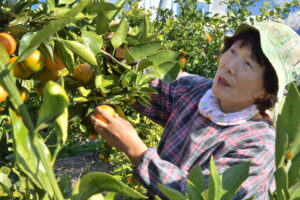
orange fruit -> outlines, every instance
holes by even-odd
[[[88,134],[88,138],[90,141],[93,140],[97,139],[97,135],[93,133],[89,133],[91,134]]]
[[[15,64],[13,71],[13,76],[17,77],[15,78],[25,79],[29,77],[31,73],[23,68],[21,64],[22,63],[19,63]],[[10,62],[13,64],[18,58],[18,56],[13,56],[15,57],[10,58]]]
[[[182,63],[186,63],[186,58],[184,57],[182,57],[178,60]]]
[[[43,68],[40,72],[38,78],[38,80],[42,83],[47,83],[49,80],[56,81],[58,77],[58,71],[50,70],[46,68]]]
[[[110,115],[113,116],[115,115],[115,111],[111,106],[107,105],[99,105],[101,106],[97,106],[97,108],[101,108],[100,109],[105,111],[106,112]],[[95,114],[97,118],[106,123],[108,122],[101,116],[102,115],[97,114]]]
[[[15,40],[10,34],[2,32],[1,34],[0,32],[0,42],[4,47],[8,53],[10,55],[11,55],[15,52],[16,48],[16,42]]]
[[[40,71],[43,67],[44,66],[44,62],[45,58],[44,57],[39,50],[35,50],[34,52],[21,63],[23,68],[28,71],[32,72],[36,72]]]
[[[76,67],[74,71],[74,79],[78,82],[82,84],[87,84],[91,82],[94,79],[95,75],[94,69],[89,65],[87,64],[81,64],[77,66]]]
[[[59,56],[55,53],[54,54],[54,61],[49,57],[47,56],[45,59],[45,67],[51,70],[55,70],[57,71],[62,69],[65,68],[65,65]]]
[[[213,40],[212,36],[210,35],[207,36],[207,41],[210,42]]]
[[[22,100],[24,101],[22,102],[26,102],[29,98],[30,95],[28,90],[24,87],[21,87],[19,90],[20,95]]]
[[[0,103],[4,101],[5,101],[5,100],[8,96],[8,94],[2,86],[0,84]]]

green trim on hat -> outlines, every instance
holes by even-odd
[[[275,70],[278,78],[278,84],[279,88],[277,96],[280,98],[284,95],[285,86],[291,82],[296,80],[300,75],[300,38],[298,34],[291,28],[286,25],[276,22],[267,21],[263,22],[258,22],[253,25],[245,24],[241,24],[233,35],[229,37],[224,37],[224,41],[225,43],[233,37],[249,29],[253,29],[258,31],[260,36],[261,47],[263,52],[270,62]]]

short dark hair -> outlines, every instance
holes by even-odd
[[[277,101],[278,101],[277,97],[278,87],[278,79],[275,71],[272,65],[266,56],[265,56],[261,47],[260,38],[259,32],[255,30],[251,29],[244,31],[237,35],[229,38],[226,38],[224,42],[224,46],[221,52],[222,54],[226,52],[236,41],[240,41],[240,48],[246,45],[250,45],[251,49],[251,57],[258,63],[265,68],[263,79],[264,83],[264,87],[268,95],[263,99],[257,99],[255,102],[259,111],[262,113],[266,110],[274,106]]]

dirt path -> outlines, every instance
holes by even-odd
[[[95,152],[85,152],[87,153],[82,153],[76,156],[56,159],[56,165],[55,163],[54,170],[55,172],[58,177],[62,176],[64,174],[68,175],[68,177],[70,177],[72,181],[72,183],[73,187],[75,183],[87,173],[96,171],[99,172],[105,172],[109,173],[112,169],[112,166],[100,160],[98,156],[99,153]]]

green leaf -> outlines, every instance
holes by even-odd
[[[145,41],[147,39],[147,35],[149,27],[148,21],[146,15],[145,15],[143,19],[143,22],[141,26],[141,30],[139,34],[138,39],[140,41]]]
[[[169,199],[176,200],[186,200],[186,199],[185,195],[174,189],[173,189],[161,184],[157,184],[158,187],[164,195],[166,195]]]
[[[111,92],[113,88],[117,87],[119,83],[119,77],[112,75],[101,75],[103,74],[96,76],[95,80],[95,84],[96,88],[100,89],[103,93],[107,93]]]
[[[147,60],[151,61],[153,64],[154,65],[159,65],[166,62],[171,61],[175,61],[176,56],[177,58],[177,53],[173,51],[169,50],[161,50],[163,51],[158,51],[158,52],[153,54],[148,57],[147,56]]]
[[[275,146],[276,162],[276,166],[278,169],[281,165],[282,166],[288,146],[288,136],[286,133],[286,131],[283,119],[283,115],[282,114],[278,114],[277,120],[276,131],[276,142]]]
[[[208,199],[211,200],[220,200],[223,193],[222,190],[221,178],[218,173],[218,171],[216,167],[215,163],[212,156],[210,160],[210,175],[209,180],[208,195]]]
[[[126,57],[129,63],[131,63],[137,60],[145,57],[155,53],[157,51],[158,51],[161,45],[159,41],[149,41],[151,42],[147,42],[141,43],[131,48],[127,54],[130,56],[128,57],[126,56]],[[126,51],[125,50],[125,55],[126,55]]]
[[[194,184],[195,188],[199,194],[200,195],[205,189],[205,178],[202,172],[200,165],[196,164],[198,165],[195,165],[195,167],[193,167],[188,176],[188,180]]]
[[[24,60],[27,57],[35,50],[36,50],[41,43],[47,39],[52,35],[60,30],[73,21],[76,15],[82,11],[88,4],[91,0],[84,0],[86,1],[82,1],[74,6],[70,11],[60,18],[52,21],[36,34],[32,37],[31,36],[30,40],[24,48],[23,46],[22,52],[19,53],[20,58],[19,56],[20,61]]]
[[[104,198],[102,194],[96,194],[92,196],[87,199],[88,200],[106,200],[108,199]]]
[[[69,104],[69,100],[68,96],[63,88],[58,84],[52,81],[49,81],[45,86],[43,93],[44,100],[41,106],[39,116],[37,122],[37,128],[41,125],[47,124],[52,122],[59,116],[64,113],[65,109],[68,105]]]
[[[49,57],[53,60],[54,60],[53,53],[53,47],[45,41],[45,42],[42,43],[39,48],[42,54]]]
[[[106,17],[104,13],[101,13],[97,15],[96,20],[96,33],[100,35],[104,34],[105,33],[109,30],[109,21]]]
[[[5,196],[5,194],[6,192],[7,197],[10,199],[14,199],[12,192],[10,190],[6,185],[6,184],[1,181],[1,176],[0,179],[0,195],[1,197]],[[4,194],[3,191],[5,192]]]
[[[126,88],[133,79],[135,75],[135,73],[129,70],[124,73],[123,74],[120,79],[121,81],[122,87],[125,88]]]
[[[68,5],[73,3],[77,0],[59,0],[58,4],[60,5],[61,4],[67,4]]]
[[[103,44],[103,40],[102,36],[97,34],[93,32],[86,31],[82,31],[82,38],[85,45],[85,46],[89,47],[90,50],[96,55],[101,52],[100,49],[102,48]]]
[[[22,171],[40,188],[46,190],[52,197],[53,192],[45,167],[43,164],[31,137],[30,137],[28,129],[26,128],[21,119],[18,118],[14,111],[10,109],[9,111],[12,122],[13,130],[13,135],[14,149],[18,149],[14,152],[17,164]],[[42,146],[43,151],[44,155],[47,159],[46,159],[50,164],[50,153],[46,146],[42,142],[39,138],[35,138],[37,142],[37,144]]]
[[[64,63],[69,72],[73,73],[74,72],[74,68],[75,64],[74,63],[74,55],[72,51],[66,47],[63,43],[59,42],[56,43],[56,44],[58,48],[57,47],[58,51],[58,55]]]
[[[115,17],[121,10],[127,1],[128,0],[118,0],[114,5],[119,8],[116,10],[110,10],[106,12],[106,18],[110,21],[114,19]]]
[[[228,169],[223,173],[222,180],[222,186],[225,191],[225,193],[222,197],[222,200],[231,200],[236,192],[244,181],[248,178],[249,172],[250,163],[248,162],[244,162],[246,163],[241,163],[233,166]]]
[[[71,198],[72,194],[72,184],[71,180],[67,175],[63,174],[60,178],[59,183],[58,182],[61,192],[62,190],[62,193],[65,199]]]
[[[46,0],[47,2],[46,6],[47,5],[48,6],[49,10],[54,10],[55,6],[55,0]]]
[[[299,113],[300,107],[300,95],[297,89],[297,85],[293,83],[288,86],[288,93],[286,97],[282,112],[282,118],[284,121],[285,126],[288,137],[289,146],[288,148],[289,150],[293,148],[295,146],[300,144],[300,125],[299,121],[300,117],[300,111]]]
[[[298,189],[294,189],[296,190],[292,193],[291,194],[291,200],[299,200],[300,198],[300,187],[296,188]]]
[[[167,62],[163,63],[158,66],[151,66],[147,68],[153,71],[149,72],[154,75],[158,78],[168,83],[173,81],[178,77],[178,73],[179,73],[181,68],[179,63],[177,62]]]
[[[188,199],[191,200],[204,200],[204,199],[201,194],[201,192],[200,194],[197,187],[196,187],[194,183],[192,183],[189,179],[187,182],[187,187]]]
[[[11,181],[8,176],[10,175],[5,173],[3,171],[2,173],[2,168],[3,168],[2,166],[0,173],[0,183],[1,183],[8,189],[9,189],[13,186],[12,185]]]
[[[88,5],[85,11],[90,14],[97,13],[97,14],[104,13],[105,13],[112,10],[118,10],[118,6],[117,8],[114,4],[102,1],[100,2],[94,2]]]
[[[19,55],[21,55],[25,53],[24,51],[26,51],[26,50],[31,43],[34,37],[35,38],[37,34],[37,32],[29,32],[25,34],[24,34],[21,39],[20,41],[19,50]],[[35,51],[38,47],[37,45],[36,48],[34,49]],[[21,61],[22,61],[20,57],[19,59]],[[28,56],[30,55],[29,53]]]
[[[114,48],[115,49],[119,47],[125,42],[127,35],[128,29],[129,31],[129,26],[126,20],[126,18],[123,18],[117,30],[114,34],[111,40],[112,45]]]
[[[298,182],[300,182],[300,167],[299,169],[300,163],[300,152],[298,152],[298,154],[293,157],[291,161],[291,165],[289,170],[288,173],[288,181],[289,187],[290,187]]]
[[[278,168],[274,174],[275,175],[276,183],[276,192],[279,194],[283,191],[284,196],[288,198],[286,199],[290,199],[289,196],[288,185],[288,181],[287,174],[284,168],[283,167],[279,167],[281,168]]]
[[[55,130],[57,139],[56,148],[52,158],[52,165],[54,166],[56,158],[59,152],[63,147],[67,140],[68,132],[68,109],[69,108],[65,107],[64,111],[60,116],[56,118],[55,123]]]
[[[72,51],[81,58],[90,64],[95,66],[96,64],[97,66],[97,61],[95,56],[91,50],[84,45],[80,43],[75,41],[65,40],[60,40],[63,41],[64,45]]]
[[[72,200],[84,200],[95,194],[102,193],[100,192],[106,191],[110,191],[120,193],[133,198],[146,198],[145,196],[132,189],[120,181],[116,179],[111,175],[105,173],[97,172],[93,172],[83,176],[83,177],[75,186],[73,192]]]

